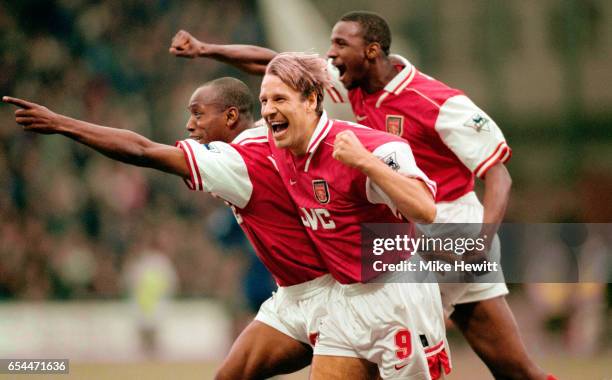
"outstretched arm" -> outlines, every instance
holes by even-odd
[[[24,130],[44,134],[61,134],[90,147],[115,160],[138,166],[153,168],[186,178],[190,175],[182,150],[173,146],[156,143],[132,131],[101,126],[74,119],[55,113],[43,106],[20,99],[4,96],[2,101],[19,107],[15,112],[15,119],[18,124],[22,125]]]
[[[358,169],[373,181],[389,198],[395,205],[401,214],[409,220],[417,222],[432,223],[436,214],[436,206],[431,192],[425,183],[419,179],[409,177],[395,171],[364,147],[352,131],[342,131],[336,136],[333,157],[347,165]]]
[[[201,57],[210,58],[230,64],[248,73],[259,75],[263,75],[269,61],[275,57],[277,53],[269,49],[252,45],[220,45],[207,43],[199,40],[186,31],[180,30],[173,38],[168,52],[178,57],[192,58]]]

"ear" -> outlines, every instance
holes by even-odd
[[[379,43],[378,42],[374,42],[369,44],[366,46],[366,58],[369,60],[373,60],[380,56],[381,52],[381,47]]]
[[[315,91],[314,91],[310,93],[307,98],[307,109],[314,112],[316,110],[317,106],[317,95]]]
[[[234,108],[233,106],[228,108],[225,112],[226,121],[226,125],[231,129],[233,129],[237,124],[237,123],[239,116],[239,111],[235,106]]]

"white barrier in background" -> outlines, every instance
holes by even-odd
[[[158,340],[157,350],[153,357],[147,357],[142,348],[139,332],[139,319],[132,305],[127,302],[114,301],[48,302],[35,303],[15,302],[0,303],[0,358],[66,358],[79,361],[130,361],[146,359],[177,361],[189,360],[204,361],[221,360],[231,345],[231,321],[218,302],[203,300],[196,301],[171,301],[166,306],[156,325]]]

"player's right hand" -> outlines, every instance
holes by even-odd
[[[27,101],[22,99],[4,96],[1,101],[20,107],[15,112],[15,119],[16,123],[22,126],[24,130],[45,134],[52,134],[58,132],[60,116],[47,108],[38,104]]]
[[[337,160],[350,167],[359,168],[366,162],[373,157],[369,151],[362,144],[353,131],[346,130],[338,133],[335,138],[332,156]]]
[[[198,56],[201,48],[203,44],[189,33],[183,30],[179,30],[173,38],[169,50],[170,53],[178,57],[194,58]]]

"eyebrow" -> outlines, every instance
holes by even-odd
[[[196,107],[213,105],[211,106],[226,106],[226,104],[222,102],[212,102],[208,103],[192,102],[194,103],[190,103],[187,108],[190,109]],[[232,105],[227,105],[227,107],[230,107]]]

